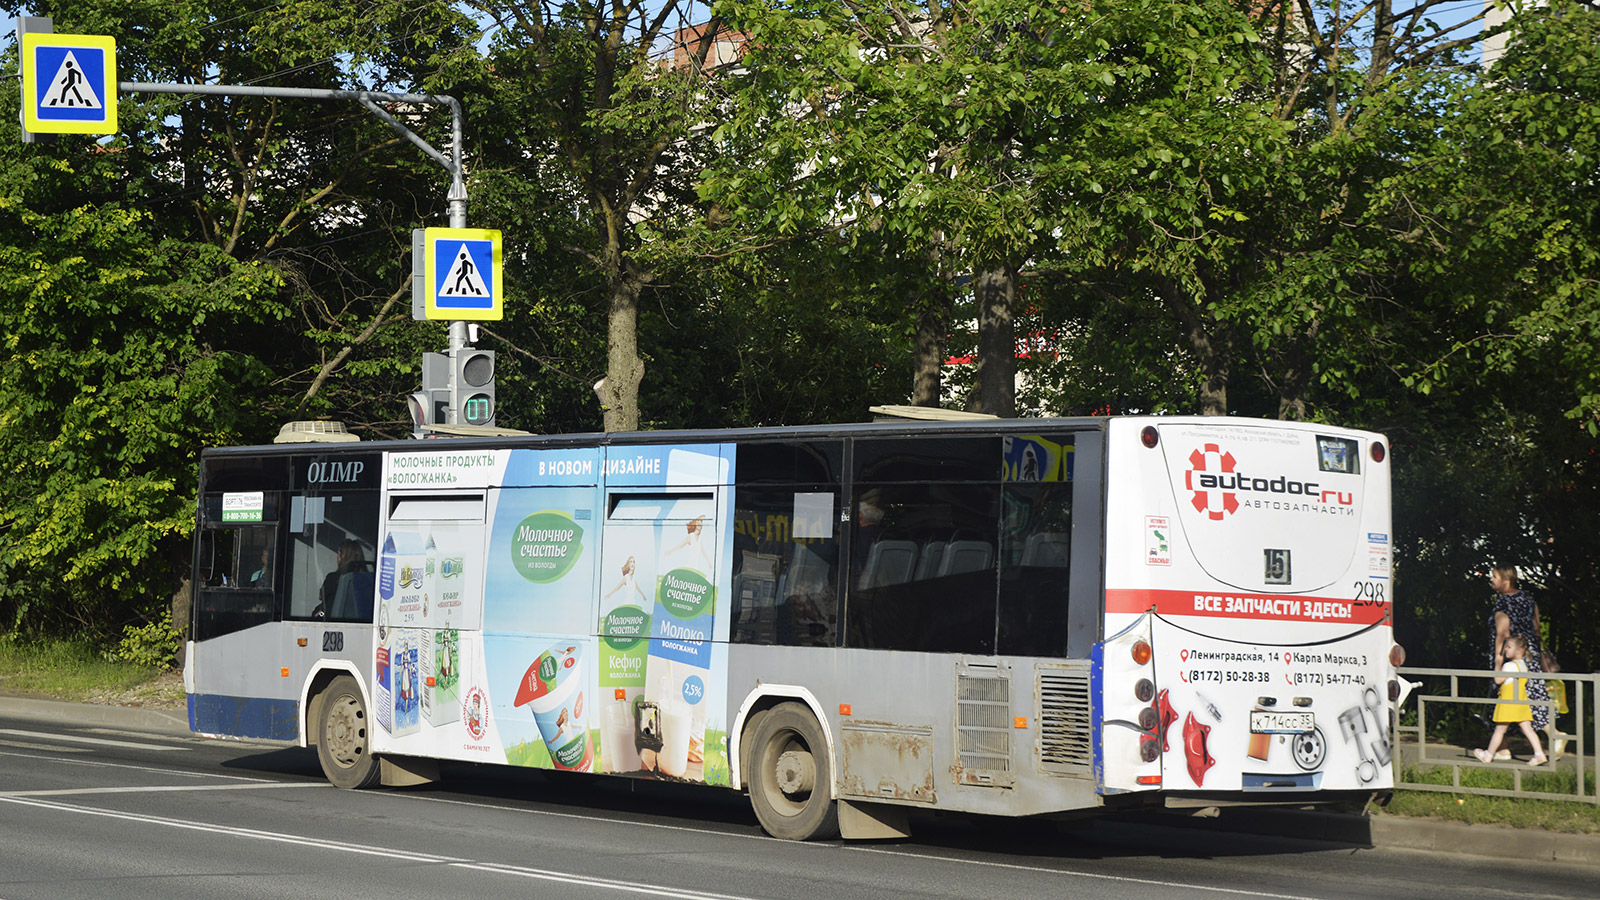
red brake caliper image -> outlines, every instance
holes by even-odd
[[[1175,710],[1170,703],[1169,692],[1166,688],[1159,692],[1157,703],[1157,708],[1159,719],[1159,732],[1161,737],[1163,754],[1169,750],[1168,735],[1170,726],[1175,722],[1178,716]]]
[[[1203,780],[1207,771],[1215,764],[1215,760],[1209,755],[1206,745],[1211,726],[1200,723],[1192,713],[1187,714],[1183,731],[1188,771],[1196,786],[1203,786]]]

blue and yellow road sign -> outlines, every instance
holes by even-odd
[[[426,228],[424,234],[425,274],[425,314],[428,319],[485,321],[503,319],[501,232],[497,230],[441,228]]]
[[[23,37],[21,63],[23,120],[26,131],[37,133],[113,134],[117,132],[117,79],[114,38],[109,36],[76,35],[48,33],[25,33]]]

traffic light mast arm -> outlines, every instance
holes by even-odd
[[[118,90],[122,92],[265,97],[322,100],[355,100],[445,168],[450,174],[451,182],[448,197],[449,223],[451,228],[466,228],[467,191],[464,180],[463,151],[463,109],[458,99],[445,95],[423,94],[398,94],[386,92],[268,86],[119,82]],[[382,107],[378,103],[400,103],[449,107],[452,117],[450,154],[443,154]],[[451,320],[448,325],[449,355],[453,360],[468,347],[468,330],[466,321]],[[452,401],[447,417],[453,425],[462,413],[455,404],[465,386],[457,384],[458,373],[451,367],[449,388]],[[492,410],[492,382],[490,406]]]
[[[462,147],[463,111],[459,100],[450,96],[430,94],[398,94],[386,92],[268,86],[119,82],[119,92],[269,97],[326,100],[355,100],[371,111],[393,129],[447,169],[452,179],[448,200],[451,227],[465,228],[467,195],[464,181]],[[401,103],[450,107],[452,118],[450,155],[442,153],[380,106],[379,103]]]

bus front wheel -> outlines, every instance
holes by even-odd
[[[838,812],[833,796],[827,744],[822,728],[805,705],[787,701],[769,710],[755,722],[750,736],[751,748],[748,782],[752,806],[763,829],[775,837],[792,840],[828,839],[839,835]]]
[[[359,686],[354,678],[346,675],[335,678],[329,685],[322,699],[317,725],[319,761],[326,776],[333,785],[345,789],[358,789],[376,785],[380,776],[379,762],[370,752],[370,723]]]

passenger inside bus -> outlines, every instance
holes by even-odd
[[[335,570],[325,577],[319,596],[319,604],[312,616],[319,618],[325,617],[345,621],[366,621],[371,619],[373,599],[374,577],[365,558],[361,541],[347,538],[338,545]]]

